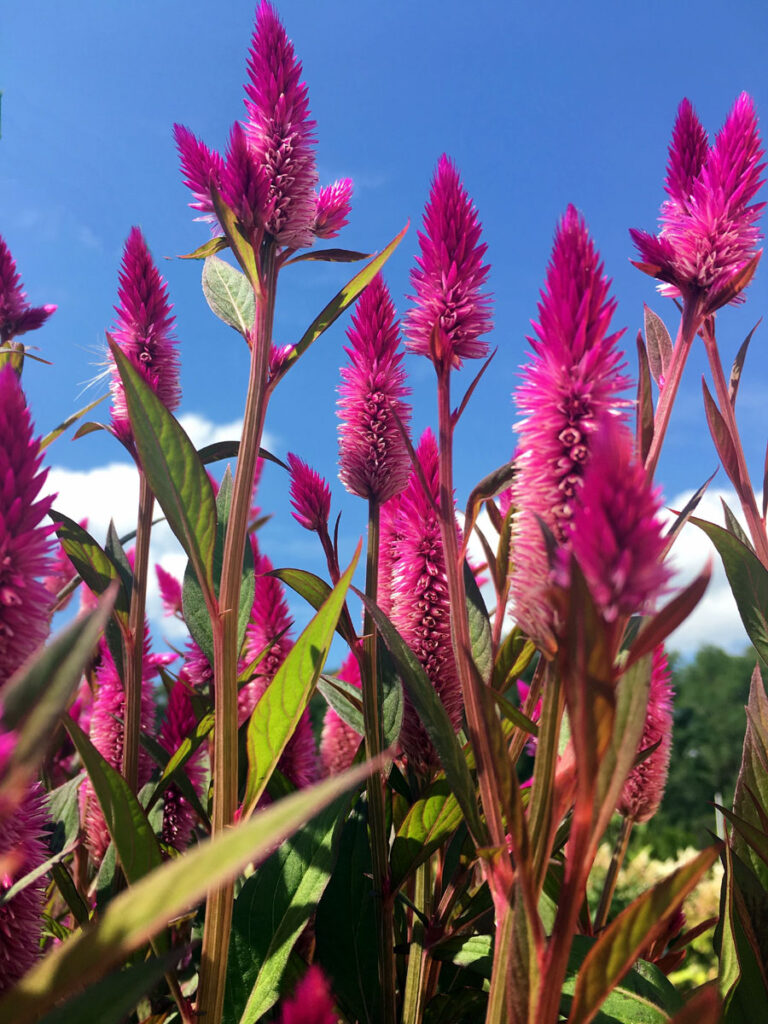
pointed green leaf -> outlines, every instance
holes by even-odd
[[[238,220],[234,212],[224,201],[215,186],[212,190],[212,198],[215,211],[227,242],[231,248],[237,260],[254,288],[258,290],[260,286],[259,277],[259,272],[253,247],[242,225]]]
[[[669,332],[660,317],[644,304],[645,332],[646,336],[649,368],[656,382],[661,388],[661,383],[667,375],[672,360],[673,346]]]
[[[493,645],[491,625],[485,603],[472,570],[465,559],[463,567],[468,622],[473,660],[484,683],[489,684],[492,676],[493,668]]]
[[[67,430],[72,425],[93,409],[105,399],[108,395],[104,394],[68,417],[44,437],[40,440],[39,449],[42,451]]]
[[[191,252],[187,254],[180,255],[178,258],[183,259],[204,259],[228,248],[229,244],[224,235],[214,237]]]
[[[104,593],[113,581],[117,581],[118,587],[114,607],[114,611],[123,626],[127,627],[130,593],[126,586],[124,573],[86,530],[77,523],[51,508],[49,515],[56,525],[57,537],[74,568],[97,597]]]
[[[342,720],[360,736],[364,736],[364,727],[361,690],[353,684],[336,678],[322,675],[316,686],[329,705],[339,716]]]
[[[702,376],[702,388],[706,415],[711,435],[720,460],[729,478],[739,491],[742,483],[736,447],[728,426],[709,391],[704,378]]]
[[[143,469],[153,492],[164,512],[169,524],[191,561],[199,579],[207,590],[210,604],[214,607],[213,590],[213,561],[216,533],[216,508],[210,480],[188,436],[117,345],[109,338],[110,347],[122,380],[135,441]]]
[[[331,588],[327,582],[314,574],[304,570],[292,568],[273,569],[269,575],[275,576],[305,599],[316,611],[320,609],[331,593]],[[340,636],[352,647],[357,643],[357,637],[348,612],[345,607],[340,617],[336,629]]]
[[[721,503],[723,510],[726,529],[747,547],[754,551],[754,548],[749,537],[742,527],[735,514],[730,508],[721,496]]]
[[[747,709],[747,722],[740,768],[735,790],[734,803],[734,813],[752,827],[760,832],[764,831],[759,811],[768,811],[768,700],[759,667],[757,665],[752,674]],[[756,846],[739,830],[733,838],[733,850],[754,872],[768,890],[768,871],[760,859]]]
[[[482,503],[491,499],[511,485],[516,471],[514,462],[506,462],[482,479],[473,489],[468,498],[465,514],[464,531],[465,538],[469,536],[475,524]]]
[[[238,440],[215,442],[200,449],[197,454],[204,465],[225,459],[237,458],[240,444]],[[260,446],[259,451],[259,458],[272,462],[289,472],[289,467],[276,456]]]
[[[347,263],[360,261],[364,259],[368,259],[372,254],[337,248],[311,250],[291,258],[284,263],[285,266],[305,261],[318,261]]]
[[[744,363],[748,348],[755,331],[761,322],[761,317],[749,333],[740,347],[732,366],[729,383],[729,399],[732,406],[735,406],[739,386]]]
[[[395,889],[400,887],[419,865],[429,858],[458,828],[462,820],[462,812],[446,778],[438,778],[431,785],[425,795],[412,806],[398,830],[392,845],[390,860],[391,866],[391,884]]]
[[[253,289],[249,280],[244,274],[216,255],[210,255],[205,260],[202,273],[202,289],[209,306],[214,314],[245,337],[252,331],[255,319],[255,302]]]
[[[378,676],[382,740],[384,749],[397,747],[402,725],[404,710],[404,700],[401,683],[394,663],[385,645],[377,644]]]
[[[654,432],[654,413],[652,389],[648,355],[640,331],[637,336],[638,369],[636,434],[639,460],[644,464],[652,443]]]

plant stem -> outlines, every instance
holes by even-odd
[[[383,787],[385,777],[377,771],[368,778],[367,787],[370,815],[371,844],[374,891],[377,897],[377,926],[379,959],[383,1004],[382,1008],[384,1024],[396,1024],[396,976],[394,950],[394,908],[390,886],[386,824]],[[382,739],[379,698],[377,654],[377,631],[372,617],[366,608],[364,619],[364,665],[362,692],[366,755],[369,760],[379,755],[382,749]],[[377,499],[372,496],[369,500],[368,534],[365,593],[368,599],[375,603],[377,599],[380,526],[380,507]]]
[[[407,974],[403,1007],[402,1024],[419,1024],[423,1016],[426,993],[427,969],[427,953],[425,947],[425,922],[415,913],[413,919],[411,943],[409,949]],[[414,904],[425,916],[430,917],[432,909],[431,905],[432,887],[431,859],[429,859],[417,867],[415,878]]]
[[[624,817],[616,842],[609,867],[603,887],[599,904],[594,919],[593,929],[596,934],[605,926],[609,913],[619,874],[625,858],[634,822],[631,817]]]
[[[149,563],[149,550],[154,498],[144,473],[139,471],[140,487],[132,592],[129,612],[128,635],[123,645],[125,660],[124,740],[123,744],[122,773],[133,793],[138,792],[138,769],[143,671],[143,657],[146,595]]]
[[[224,546],[219,597],[220,616],[213,622],[214,656],[214,735],[212,835],[218,835],[233,823],[237,800],[237,727],[237,625],[243,560],[256,466],[267,403],[267,378],[274,312],[276,277],[274,244],[270,241],[262,250],[262,295],[256,294],[256,312],[243,431],[237,462],[231,505]],[[210,894],[207,901],[197,1006],[198,1017],[207,1024],[219,1024],[222,1015],[233,901],[232,883]]]

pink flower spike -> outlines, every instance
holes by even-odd
[[[662,292],[700,305],[701,315],[707,316],[728,302],[738,302],[750,276],[740,280],[740,276],[759,255],[758,244],[761,237],[758,222],[764,203],[751,203],[763,183],[764,157],[753,100],[743,92],[737,99],[712,147],[708,147],[706,136],[689,102],[685,99],[679,109],[670,149],[666,186],[670,199],[663,203],[660,217],[661,229],[657,237],[635,229],[630,233],[641,257],[638,267],[663,282]]]
[[[341,369],[342,383],[339,389],[338,415],[342,422],[339,428],[340,480],[351,493],[383,503],[406,487],[410,469],[408,450],[394,416],[407,428],[410,418],[410,409],[403,399],[410,393],[402,365],[403,353],[399,346],[399,333],[393,304],[382,276],[378,273],[358,299],[351,326],[347,331],[350,347],[345,348],[351,364]]]
[[[330,511],[331,496],[328,484],[322,477],[294,454],[289,453],[287,458],[290,469],[291,479],[290,495],[294,519],[307,530],[320,531],[327,528]]]
[[[406,316],[405,330],[408,351],[430,357],[437,368],[461,367],[463,359],[482,358],[487,354],[488,344],[480,338],[492,329],[491,296],[482,291],[490,269],[483,261],[487,246],[481,242],[481,228],[476,210],[462,183],[455,164],[444,154],[438,164],[424,216],[423,229],[419,234],[421,253],[416,259],[417,267],[411,271],[415,305]]]
[[[10,365],[0,368],[0,530],[0,688],[20,666],[44,641],[48,634],[52,597],[40,580],[51,572],[51,545],[48,539],[53,529],[41,523],[52,505],[54,496],[39,498],[48,472],[42,468],[38,440],[32,437],[33,427],[21,385]]]
[[[0,236],[0,344],[4,345],[16,337],[41,327],[58,307],[49,303],[41,307],[31,307],[27,301],[20,277],[17,271],[16,264],[2,236]]]
[[[255,165],[264,169],[268,182],[268,206],[260,211],[264,228],[279,244],[292,248],[303,248],[312,244],[315,219],[315,189],[317,174],[314,149],[315,139],[315,122],[310,119],[306,84],[301,81],[301,65],[274,9],[266,0],[258,5],[248,62],[249,81],[245,85],[247,118],[244,128]]]
[[[196,720],[191,701],[191,689],[183,679],[178,679],[170,693],[166,715],[157,739],[169,754],[173,755],[195,725]],[[178,786],[172,783],[165,791],[163,799],[163,813],[162,840],[180,852],[184,851],[189,844],[196,821],[196,814]],[[202,793],[204,778],[204,768],[202,762],[205,750],[200,746],[189,759],[184,768],[185,774],[198,796]]]
[[[179,362],[173,334],[174,319],[165,281],[159,273],[140,230],[133,227],[126,242],[119,277],[119,305],[115,307],[117,318],[112,333],[113,338],[167,408],[173,412],[180,400]],[[120,439],[132,444],[132,434],[122,382],[111,355],[109,359],[112,370],[112,425]]]
[[[298,984],[292,997],[282,1000],[279,1024],[337,1024],[338,1016],[334,1009],[334,1003],[329,983],[322,970],[318,965],[312,965]]]
[[[652,753],[632,769],[624,785],[617,808],[621,814],[638,822],[646,822],[654,816],[662,800],[667,780],[671,749],[673,716],[672,702],[674,695],[668,663],[663,645],[659,645],[653,652],[649,698],[644,728],[639,747],[639,752],[658,745]]]
[[[181,169],[184,176],[184,183],[194,195],[194,201],[189,204],[193,209],[200,210],[204,216],[200,218],[212,222],[217,222],[212,197],[213,186],[221,193],[224,170],[224,161],[218,153],[211,150],[190,131],[180,124],[174,124],[174,136],[181,163]]]
[[[183,616],[182,597],[182,590],[180,581],[160,565],[156,563],[155,568],[161,598],[166,616]]]
[[[330,775],[340,774],[351,766],[361,741],[361,736],[356,732],[329,706],[325,713],[320,744],[320,758],[325,774]],[[339,680],[350,683],[360,689],[361,681],[359,664],[353,652],[350,650],[337,674]]]
[[[350,213],[353,184],[351,179],[345,178],[323,187],[317,192],[314,228],[314,233],[317,238],[328,239],[335,238],[347,224]]]

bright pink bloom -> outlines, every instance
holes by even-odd
[[[182,596],[182,589],[179,580],[157,563],[155,567],[160,593],[165,615],[183,617]]]
[[[288,453],[291,481],[290,491],[291,503],[294,509],[293,516],[296,521],[307,530],[316,531],[326,529],[330,513],[331,494],[327,482],[316,472],[294,454]]]
[[[45,902],[46,881],[44,876],[22,890],[10,900],[0,905],[0,994],[5,993],[30,969],[40,955],[39,946],[42,928],[42,915]],[[43,837],[49,820],[46,808],[46,794],[40,783],[33,783],[20,806],[10,815],[4,818],[0,832],[0,861],[4,865],[0,883],[0,896],[17,881],[43,863],[50,855]]]
[[[421,664],[439,696],[455,730],[459,729],[462,719],[462,696],[452,647],[449,602],[445,562],[439,522],[433,508],[424,493],[418,476],[414,470],[399,502],[397,551],[399,556],[392,598],[392,621]],[[401,740],[402,750],[416,767],[430,767],[437,764],[437,757],[414,708],[406,694]],[[428,428],[422,436],[416,453],[427,484],[435,501],[439,500],[438,448],[434,436]]]
[[[224,174],[224,162],[220,154],[210,149],[183,125],[174,124],[174,135],[181,163],[181,168],[184,175],[184,183],[192,192],[195,198],[190,206],[204,213],[200,219],[215,222],[216,216],[212,199],[212,189],[222,192],[222,181]]]
[[[49,615],[52,603],[51,596],[40,579],[50,573],[51,561],[50,528],[41,523],[53,503],[53,496],[39,497],[48,473],[41,466],[42,457],[37,439],[32,436],[33,427],[22,388],[13,369],[7,366],[0,369],[0,520],[0,688],[28,657],[43,643],[49,632]]]
[[[16,268],[16,264],[2,236],[0,236],[0,345],[4,345],[13,339],[29,331],[40,328],[52,313],[57,309],[57,305],[47,304],[41,307],[31,307],[27,301],[21,280]]]
[[[184,680],[178,679],[170,693],[166,715],[157,739],[169,754],[173,754],[196,725],[196,719],[190,698],[191,690]],[[188,846],[196,820],[196,814],[178,787],[173,783],[164,791],[163,808],[162,840],[180,852]],[[203,748],[199,747],[182,769],[197,794],[201,795],[204,779]]]
[[[622,332],[608,334],[616,302],[608,296],[609,283],[583,220],[570,205],[558,227],[539,307],[539,323],[533,323],[535,337],[527,338],[534,352],[514,398],[524,418],[517,426],[521,439],[516,457],[518,472],[511,491],[517,511],[513,557],[514,571],[511,586],[517,622],[549,651],[553,645],[551,604],[548,600],[549,563],[540,523],[550,530],[559,544],[566,540],[568,524],[578,504],[582,479],[595,436],[614,418],[622,390],[628,386],[617,344]]]
[[[704,315],[714,311],[726,302],[738,300],[738,292],[725,291],[741,271],[756,255],[760,236],[758,222],[764,203],[750,203],[763,183],[763,153],[753,101],[747,93],[741,93],[710,149],[706,135],[689,101],[684,99],[680,105],[670,147],[665,186],[669,199],[663,203],[660,217],[661,229],[657,237],[635,229],[630,233],[642,257],[638,267],[667,284],[666,292],[693,301],[701,301]]]
[[[662,561],[665,547],[664,527],[659,515],[661,503],[659,489],[653,487],[643,466],[633,458],[633,439],[627,428],[615,423],[607,423],[601,434],[592,438],[592,454],[584,475],[572,518],[568,526],[567,545],[558,551],[556,575],[558,584],[567,585],[571,550],[580,566],[600,614],[606,622],[614,622],[621,617],[650,611],[669,580],[670,572]]]
[[[347,224],[350,213],[353,184],[351,179],[345,178],[323,187],[319,191],[316,195],[316,206],[314,226],[314,233],[317,238],[328,239],[335,238]]]
[[[334,1009],[334,1002],[329,983],[322,970],[318,965],[312,965],[298,984],[292,997],[285,999],[281,1002],[279,1024],[337,1024],[338,1016]]]
[[[674,695],[668,663],[662,644],[653,651],[649,697],[645,724],[638,750],[642,751],[659,743],[658,747],[644,760],[633,768],[626,781],[618,803],[619,812],[637,822],[646,822],[654,816],[662,800],[667,780],[671,749],[673,717],[672,702]]]
[[[397,494],[381,506],[380,519],[379,557],[377,591],[377,603],[383,612],[391,619],[395,587],[401,555],[399,547],[402,536],[400,520],[400,503],[401,495]]]
[[[173,334],[174,319],[165,281],[159,273],[140,230],[133,227],[126,242],[119,277],[119,305],[115,307],[117,319],[111,333],[115,341],[168,409],[172,411],[178,406],[180,395],[178,355]],[[133,440],[122,381],[110,354],[112,373],[112,425],[120,439],[127,443]]]
[[[491,296],[482,291],[490,269],[483,261],[487,246],[481,242],[481,228],[476,210],[462,183],[455,164],[444,154],[438,163],[424,217],[424,231],[419,233],[421,253],[416,259],[417,267],[410,272],[416,306],[407,313],[405,329],[409,351],[428,356],[438,367],[461,366],[463,359],[482,358],[487,354],[488,344],[480,338],[492,329]]]
[[[342,719],[333,708],[328,707],[325,713],[320,744],[320,758],[325,774],[332,775],[343,772],[351,766],[361,742],[361,736]],[[349,651],[337,674],[339,680],[350,683],[360,689],[361,681],[359,663],[353,652]]]
[[[395,417],[407,428],[410,418],[410,408],[403,400],[409,393],[402,363],[403,353],[399,346],[399,332],[390,295],[382,276],[378,273],[359,299],[347,334],[351,346],[345,348],[351,364],[341,369],[342,383],[339,389],[338,415],[342,421],[339,428],[340,480],[351,493],[383,503],[405,487],[410,470],[408,451]]]

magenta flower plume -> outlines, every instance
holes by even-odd
[[[0,344],[4,345],[16,337],[41,327],[58,307],[49,303],[41,307],[31,307],[27,301],[20,277],[17,271],[16,264],[2,236],[0,236]]]
[[[30,969],[40,955],[39,947],[43,921],[42,915],[45,903],[46,881],[43,876],[19,892],[16,896],[0,905],[0,994],[4,994]],[[19,807],[3,820],[0,830],[0,861],[4,865],[0,879],[0,895],[4,895],[14,883],[44,863],[50,854],[44,838],[49,819],[46,809],[46,794],[40,783],[33,783]]]
[[[354,730],[329,706],[325,713],[320,744],[320,758],[324,774],[331,775],[341,773],[351,766],[361,741],[361,736]],[[361,681],[359,663],[353,652],[349,651],[337,674],[337,679],[351,684],[360,689]]]
[[[41,523],[52,505],[53,496],[39,498],[48,471],[42,468],[38,440],[32,437],[33,427],[22,388],[13,369],[8,366],[0,369],[0,531],[0,688],[16,670],[44,641],[48,634],[52,598],[41,579],[51,572],[50,528]]]
[[[541,527],[543,522],[560,544],[567,539],[567,525],[574,513],[594,438],[615,415],[622,390],[628,386],[617,344],[622,332],[608,333],[616,302],[608,295],[609,283],[583,220],[571,205],[557,228],[552,255],[538,308],[539,321],[533,324],[535,336],[528,339],[534,353],[514,398],[523,418],[516,428],[521,438],[516,456],[518,471],[512,490],[512,504],[517,507],[511,588],[516,618],[520,625],[548,651],[553,650],[552,613],[548,599],[549,563]]]
[[[181,582],[177,578],[167,571],[161,565],[155,564],[155,570],[165,615],[183,617]]]
[[[212,196],[214,188],[221,193],[224,174],[224,161],[216,151],[211,150],[190,131],[180,124],[174,124],[174,136],[184,177],[184,184],[193,192],[194,200],[189,206],[202,212],[201,220],[216,221],[216,216]]]
[[[352,179],[345,178],[336,181],[330,185],[322,187],[316,195],[316,207],[313,231],[315,236],[322,239],[330,239],[336,237],[347,224],[350,213],[353,184]]]
[[[169,754],[173,754],[195,726],[196,720],[191,700],[191,689],[183,679],[178,679],[170,692],[166,715],[158,737],[159,742]],[[177,785],[171,784],[165,791],[163,799],[163,820],[161,837],[164,842],[181,852],[188,846],[196,821],[196,813]],[[199,747],[186,763],[184,769],[187,778],[198,796],[201,796],[204,780],[203,749]]]
[[[294,509],[293,518],[308,531],[319,531],[327,529],[331,499],[330,488],[324,479],[293,453],[288,453],[288,461],[291,478],[290,493],[291,503]]]
[[[119,277],[119,305],[115,307],[117,318],[112,333],[114,340],[131,361],[166,407],[172,411],[178,406],[180,395],[178,355],[172,333],[174,320],[165,282],[159,273],[140,230],[133,227],[126,242]],[[131,442],[132,434],[122,382],[111,355],[112,426],[123,442]]]
[[[667,658],[663,646],[659,645],[654,651],[652,659],[650,690],[645,724],[639,747],[639,752],[659,744],[650,755],[632,769],[625,783],[619,800],[618,809],[620,813],[638,822],[648,821],[654,816],[662,800],[666,784],[671,750],[673,716],[672,703],[674,695]]]
[[[669,580],[670,572],[662,561],[666,544],[660,517],[660,490],[653,487],[643,466],[633,458],[633,439],[627,428],[615,423],[607,423],[601,434],[593,438],[591,459],[584,475],[578,501],[568,528],[568,545],[582,570],[597,608],[605,621],[611,623],[624,616],[650,611]],[[561,548],[557,556],[557,582],[567,585],[569,557],[567,548]]]
[[[743,279],[742,272],[758,255],[757,245],[761,237],[757,223],[764,203],[751,203],[763,182],[764,157],[753,101],[747,93],[741,93],[710,149],[706,135],[689,101],[684,99],[680,105],[670,147],[665,187],[669,198],[663,203],[660,216],[661,230],[657,236],[635,230],[629,232],[642,258],[637,267],[666,283],[663,291],[700,304],[701,315],[708,315],[727,302],[738,300],[751,275]]]
[[[315,189],[317,173],[314,149],[315,122],[310,119],[306,84],[301,81],[302,67],[276,13],[270,4],[262,0],[257,10],[248,63],[249,80],[246,84],[247,121],[244,126],[252,159],[266,181],[266,204],[259,210],[265,230],[280,244],[294,249],[312,245],[316,208]]]
[[[409,394],[402,364],[403,354],[399,347],[399,332],[394,309],[387,287],[379,273],[358,299],[351,326],[346,333],[351,345],[345,349],[351,362],[341,370],[342,382],[339,389],[338,415],[342,421],[339,428],[340,480],[351,493],[383,503],[405,488],[410,469],[408,450],[395,418],[407,427],[410,420],[410,408],[403,399]]]
[[[445,154],[438,163],[424,215],[423,232],[419,232],[421,252],[411,273],[415,305],[406,316],[405,331],[409,351],[430,357],[438,368],[461,367],[463,359],[484,358],[489,346],[481,337],[492,329],[491,296],[483,291],[490,268],[482,262],[487,248],[481,241],[481,228],[476,210],[462,183],[455,165]]]
[[[329,983],[322,970],[318,965],[312,965],[298,984],[292,997],[283,1000],[280,1007],[281,1013],[278,1024],[337,1024],[338,1016],[334,1009],[334,1002]]]
[[[459,729],[462,718],[462,696],[452,647],[449,602],[445,562],[439,522],[433,507],[425,495],[418,474],[413,470],[406,489],[401,495],[398,520],[400,537],[397,547],[399,559],[393,593],[392,621],[421,664],[439,696],[455,730]],[[414,708],[406,694],[401,740],[402,750],[414,766],[427,768],[437,766],[437,757]],[[438,448],[433,433],[428,429],[423,434],[416,453],[426,482],[436,503],[439,497]]]
[[[380,517],[379,561],[378,565],[377,603],[383,612],[391,618],[398,569],[401,558],[399,546],[402,536],[400,521],[400,503],[401,495],[396,495],[381,506]]]

